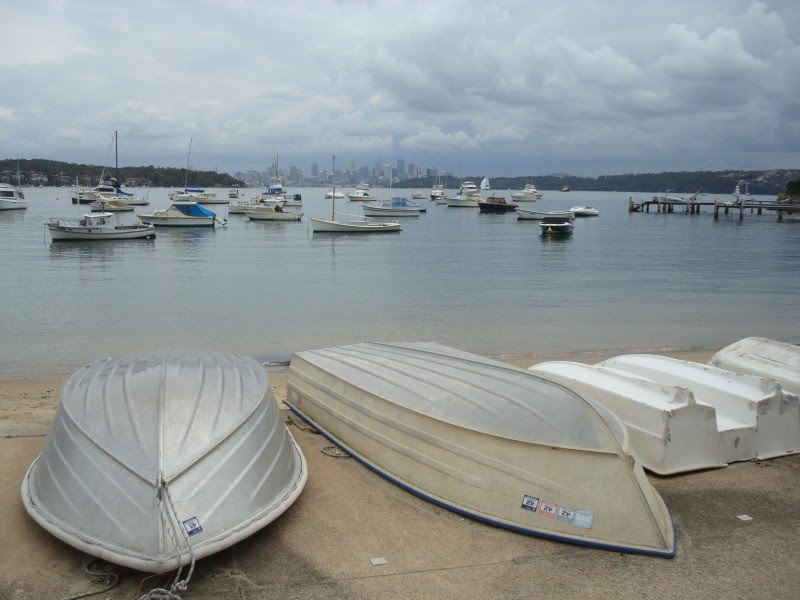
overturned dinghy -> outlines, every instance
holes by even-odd
[[[654,355],[640,354],[636,355],[621,355],[604,361],[599,365],[630,373],[664,384],[684,387],[691,391],[697,400],[715,408],[720,441],[721,457],[726,462],[770,458],[800,452],[800,417],[797,397],[783,393],[780,385],[771,379],[738,373],[694,362]]]
[[[722,456],[716,413],[713,407],[695,399],[694,394],[686,388],[663,384],[626,372],[602,366],[563,361],[550,361],[531,366],[528,370],[542,377],[555,381],[604,406],[611,411],[624,423],[637,457],[645,468],[660,475],[668,475],[702,469],[726,466]]]
[[[711,358],[708,364],[732,371],[773,379],[779,383],[784,391],[800,397],[800,346],[758,337],[750,337],[738,341],[722,349]]]
[[[362,343],[353,345],[296,353],[290,364],[287,402],[292,410],[365,465],[409,491],[456,512],[512,530],[590,546],[661,556],[675,555],[675,536],[670,514],[629,449],[625,429],[610,412],[565,388],[503,363],[436,344],[417,343],[397,344]]]
[[[305,486],[307,469],[304,457],[282,421],[263,367],[248,357],[207,351],[164,350],[95,362],[74,373],[64,385],[58,410],[44,449],[30,467],[22,483],[22,497],[26,510],[42,527],[65,542],[88,553],[130,568],[159,573],[165,572],[228,547],[270,523],[292,504]]]

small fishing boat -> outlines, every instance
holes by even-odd
[[[273,397],[265,369],[253,359],[228,353],[176,349],[154,351],[96,361],[76,371],[64,384],[58,408],[43,450],[27,471],[21,486],[22,503],[30,516],[49,533],[81,551],[133,569],[158,573],[180,568],[196,560],[227,548],[256,532],[283,514],[302,492],[308,473],[304,456],[287,429]]]
[[[571,208],[570,210],[576,218],[579,217],[584,217],[599,216],[599,210],[591,206],[585,205],[587,206],[576,206]]]
[[[478,200],[478,206],[481,213],[500,213],[513,212],[518,206],[518,204],[506,202],[505,198],[498,196],[490,196],[485,200]]]
[[[217,224],[224,225],[227,221],[223,219],[219,219],[215,213],[201,206],[195,201],[175,201],[166,209],[156,210],[150,213],[140,213],[138,216],[142,222],[160,226],[189,227],[213,227]]]
[[[560,191],[563,192],[568,192],[570,191],[570,187],[568,185],[564,185],[561,189]]]
[[[99,240],[103,241],[145,238],[155,238],[155,230],[153,225],[138,223],[130,225],[124,225],[112,221],[115,217],[112,213],[106,212],[85,214],[79,221],[74,221],[57,218],[52,218],[46,224],[50,232],[53,241],[76,241]]]
[[[574,218],[573,212],[569,211],[540,211],[525,209],[517,206],[516,211],[518,220],[540,220],[547,217],[553,217]]]
[[[412,195],[412,199],[423,199],[425,198],[425,194],[423,190],[417,190],[419,191],[413,193]]]
[[[407,217],[419,217],[421,212],[426,212],[426,208],[411,201],[403,197],[394,197],[390,200],[364,203],[362,207],[362,211],[365,216],[384,216]]]
[[[236,199],[240,196],[238,188],[234,188],[229,190],[228,195],[229,199]]]
[[[515,367],[441,345],[429,343],[361,343],[293,354],[287,381],[287,404],[295,413],[368,468],[422,498],[466,516],[523,533],[600,548],[669,557],[675,555],[675,533],[668,509],[647,479],[629,444],[624,425],[606,409],[570,390]]]
[[[302,217],[303,213],[282,210],[285,203],[279,202],[273,206],[264,204],[265,205],[256,206],[245,212],[250,220],[273,221],[300,221]]]
[[[571,234],[573,230],[573,223],[571,217],[543,217],[539,222],[542,235],[562,234],[561,235]]]

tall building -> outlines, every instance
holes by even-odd
[[[315,161],[311,163],[311,177],[318,177],[320,173],[319,172],[319,167],[318,163]]]
[[[417,165],[414,163],[409,163],[408,168],[408,178],[410,179],[414,179],[418,177],[419,175]]]
[[[396,163],[396,167],[397,175],[401,180],[405,179],[406,175],[405,170],[405,162],[403,158],[398,158]]]
[[[356,161],[352,158],[349,162],[349,173],[351,174],[355,174],[356,172]]]

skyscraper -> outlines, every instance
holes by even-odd
[[[399,158],[396,163],[396,167],[397,175],[401,180],[406,178],[405,167],[405,162],[403,158]]]

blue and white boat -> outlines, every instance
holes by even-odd
[[[192,201],[175,201],[166,209],[157,210],[150,213],[144,213],[137,215],[142,222],[157,226],[188,227],[213,227],[217,224],[224,225],[227,221],[217,217],[216,213]]]

